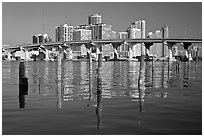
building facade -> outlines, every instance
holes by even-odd
[[[37,34],[39,35],[35,35],[31,38],[33,39],[33,44],[41,43],[52,42],[52,40],[49,36],[48,38],[48,34],[42,34],[44,35],[41,34]]]
[[[73,33],[73,40],[91,40],[92,38],[92,32],[91,30],[83,29],[75,29]],[[73,46],[72,49],[74,57],[81,56],[86,56],[87,54],[87,50],[85,46],[83,45],[81,46]]]
[[[92,39],[111,39],[112,38],[112,34],[111,25],[108,25],[104,23],[99,23],[101,24],[91,25],[92,35]]]
[[[73,35],[74,27],[66,24],[62,24],[64,25],[57,26],[55,29],[56,35],[56,42],[57,42],[72,41],[73,39]]]
[[[168,47],[162,43],[154,43],[150,48],[150,54],[156,57],[167,57],[168,55]],[[167,26],[165,26],[165,27],[159,30],[157,30],[153,32],[149,32],[147,38],[168,38],[169,36],[169,30]]]
[[[141,29],[134,27],[129,27],[127,30],[128,34],[128,38],[131,39],[141,38],[143,36],[141,35],[142,33]],[[133,53],[133,57],[140,56],[141,56],[141,49],[142,51],[143,50],[143,54],[145,52],[143,47],[143,49],[142,48],[141,46],[143,45],[139,44],[134,44],[136,45],[133,45],[132,49]]]
[[[117,51],[119,56],[119,57],[123,58],[124,57],[128,57],[128,45],[122,44],[118,47]],[[119,39],[128,39],[128,32],[119,32]]]

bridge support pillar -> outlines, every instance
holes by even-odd
[[[39,50],[39,52],[43,52],[45,54],[44,59],[45,60],[49,60],[49,53],[48,48],[47,50],[44,46],[40,45]]]
[[[168,48],[168,55],[169,61],[176,61],[176,60],[173,56],[173,51],[172,53],[173,46],[177,43],[171,42],[172,43],[168,42],[170,43],[164,42],[163,45],[166,45]]]
[[[148,59],[150,54],[150,47],[154,44],[152,43],[144,43],[145,45],[145,58]]]
[[[124,42],[124,45],[128,45],[128,50],[129,48],[128,55],[128,60],[133,60],[133,46],[137,43],[130,43]]]
[[[22,52],[23,50],[25,54],[24,59],[25,60],[31,60],[30,55],[29,57],[29,52],[25,49],[21,47],[20,49]],[[23,59],[22,56],[21,58]]]
[[[71,48],[71,46],[68,50],[68,59],[71,60],[73,59],[73,52]]]
[[[63,49],[63,55],[62,59],[67,59],[67,50]]]
[[[49,60],[49,53],[48,49],[45,49],[45,59],[43,60]]]
[[[96,59],[98,62],[98,58],[99,54],[102,54],[102,48],[103,44],[97,44],[96,47]]]
[[[118,55],[117,48],[123,43],[111,43],[112,47],[113,45],[114,51],[114,60],[117,60],[118,59]]]
[[[8,50],[7,52],[7,59],[10,60],[11,58],[11,54]]]
[[[184,48],[186,57],[188,58],[188,62],[189,61],[193,60],[191,56],[191,53],[188,49],[189,45],[190,47],[192,43],[188,42],[184,42],[186,43],[181,43],[181,44]]]
[[[192,57],[190,49],[188,52],[188,61],[192,61],[193,60]]]

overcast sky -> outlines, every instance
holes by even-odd
[[[81,3],[73,3],[69,2],[51,3],[47,2],[43,3],[39,2],[35,3],[27,2],[29,3],[13,3],[15,2],[9,3],[3,2],[2,7],[2,43],[7,45],[14,46],[25,43],[32,43],[32,36],[40,33],[44,34],[44,33],[48,34],[55,42],[55,26],[57,26],[66,23],[70,25],[76,26],[80,24],[88,24],[88,16],[92,14],[97,13],[102,15],[102,23],[112,24],[112,30],[117,32],[121,31],[125,31],[130,24],[136,20],[145,19],[146,21],[146,35],[148,31],[153,31],[165,26],[168,25],[169,29],[169,37],[178,38],[182,38],[186,37],[190,38],[202,38],[202,2],[189,3],[191,2],[185,3],[184,2],[178,3],[172,3],[166,2],[162,3],[150,2],[143,3],[135,2],[118,2],[110,3],[106,2],[96,3],[87,2]]]

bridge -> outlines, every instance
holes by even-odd
[[[60,50],[63,50],[66,55],[68,51],[70,56],[69,58],[72,59],[72,48],[75,46],[80,46],[84,45],[86,47],[88,55],[89,54],[91,54],[91,48],[94,47],[96,48],[96,61],[98,57],[98,54],[102,52],[102,48],[104,45],[111,44],[114,49],[114,58],[117,59],[118,57],[117,48],[123,44],[128,45],[129,49],[128,53],[129,55],[129,59],[130,61],[133,57],[133,47],[135,44],[140,45],[143,52],[140,53],[143,55],[149,55],[149,51],[151,46],[155,43],[162,43],[162,44],[167,46],[168,48],[168,57],[171,59],[169,60],[173,59],[172,48],[175,44],[180,43],[182,47],[183,46],[185,50],[185,54],[188,59],[191,60],[191,54],[188,48],[193,44],[191,43],[202,43],[202,39],[194,38],[196,39],[183,39],[179,38],[167,39],[153,39],[149,38],[141,39],[143,38],[140,38],[136,39],[108,39],[90,40],[68,41],[62,42],[42,43],[33,44],[19,45],[16,47],[10,47],[3,50],[6,50],[8,54],[8,59],[10,58],[11,54],[17,51],[24,51],[25,53],[25,59],[29,60],[30,58],[28,54],[29,51],[35,49],[43,51],[45,55],[45,60],[49,60],[49,50],[53,47],[57,47],[59,51]]]

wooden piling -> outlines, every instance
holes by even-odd
[[[25,65],[23,60],[22,59],[19,65],[19,106],[20,108],[24,108],[25,106],[25,95],[28,95],[28,79],[25,74]]]
[[[92,93],[93,95],[92,90],[92,58],[91,54],[92,52],[90,47],[89,60],[89,90],[90,96],[89,100],[93,99],[92,98]]]
[[[152,63],[152,86],[154,89],[154,58],[153,56]]]
[[[98,54],[98,69],[97,74],[98,72],[97,83],[97,107],[96,111],[97,117],[97,129],[100,129],[102,125],[102,80],[101,76],[102,66],[102,54]]]
[[[197,68],[198,58],[198,48],[196,51],[196,63],[195,67]]]
[[[99,53],[98,56],[98,69],[101,70],[102,68],[102,53]]]
[[[141,57],[140,66],[139,74],[138,81],[138,86],[139,96],[140,108],[140,112],[142,112],[142,108],[144,99],[145,91],[145,63],[143,59]]]

